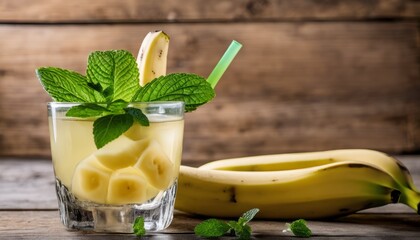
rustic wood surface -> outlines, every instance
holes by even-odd
[[[66,231],[60,222],[58,214],[54,188],[52,167],[50,160],[25,160],[8,158],[0,161],[0,239],[137,239],[131,234],[108,234],[85,232]],[[327,221],[307,221],[314,234],[313,239],[360,239],[385,239],[389,238],[404,239],[418,239],[420,235],[420,216],[404,205],[398,204],[391,204],[387,206],[365,210],[339,219]],[[169,228],[160,233],[149,234],[145,239],[195,239],[193,232],[194,226],[206,218],[190,215],[176,211],[173,223]],[[285,225],[285,221],[272,221],[256,220],[251,222],[254,239],[290,239],[291,234],[282,232]],[[416,185],[420,187],[420,155],[415,156],[397,156],[407,167],[411,172]],[[197,162],[191,162],[187,165],[197,165]],[[235,238],[222,238],[226,240]]]
[[[245,45],[216,88],[217,96],[213,102],[186,116],[184,159],[191,161],[205,161],[229,157],[286,152],[320,150],[336,148],[371,148],[391,152],[414,152],[420,150],[420,86],[418,64],[417,26],[415,21],[397,21],[393,22],[282,22],[218,23],[145,24],[30,25],[0,24],[0,42],[0,156],[37,157],[50,157],[46,112],[46,102],[50,100],[35,77],[34,69],[43,66],[56,66],[84,72],[88,53],[94,50],[117,49],[127,49],[136,55],[141,41],[148,31],[159,28],[165,29],[172,37],[169,56],[168,72],[192,72],[207,76],[233,38]]]
[[[2,158],[0,162],[0,210],[23,210],[27,209],[36,210],[50,210],[57,209],[57,204],[55,192],[55,182],[52,164],[50,160],[43,159],[39,160],[35,159],[18,159]],[[420,186],[420,155],[417,156],[413,155],[411,156],[398,156],[397,158],[403,162],[411,172],[416,186]],[[410,213],[413,211],[404,205],[398,204],[367,210],[368,213],[378,212]],[[195,161],[189,162],[183,160],[182,165],[194,166],[196,167],[202,164]]]
[[[314,235],[309,239],[388,239],[392,238],[401,239],[418,239],[420,235],[420,219],[419,215],[412,213],[378,213],[376,214],[366,213],[355,214],[332,221],[308,221],[308,225],[311,229]],[[14,211],[2,211],[0,217],[0,239],[87,239],[102,239],[106,240],[121,239],[140,239],[130,234],[111,234],[84,232],[66,231],[59,221],[58,211],[53,211],[26,211],[22,212]],[[206,219],[204,218],[194,217],[177,211],[174,216],[174,220],[169,228],[160,233],[152,233],[141,239],[201,239],[194,236],[193,232],[194,226]],[[253,230],[253,239],[291,239],[292,234],[282,232],[285,227],[285,221],[272,221],[254,220],[250,224]],[[236,239],[233,237],[223,237],[222,239]]]
[[[141,1],[133,0],[110,0],[94,1],[74,0],[70,1],[54,0],[17,0],[13,1],[5,0],[0,0],[0,22],[95,22],[156,22],[211,21],[272,20],[332,20],[394,18],[412,18],[420,16],[420,1],[412,0],[332,0],[327,1],[313,0],[297,0],[293,1],[285,0],[185,0],[181,2],[169,0],[160,0],[158,5],[154,0]]]

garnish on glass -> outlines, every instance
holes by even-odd
[[[190,112],[213,99],[215,95],[214,88],[220,78],[241,47],[238,42],[233,41],[231,45],[211,74],[208,79],[189,73],[174,73],[158,77],[140,87],[139,82],[139,69],[135,59],[131,53],[125,50],[96,51],[89,54],[86,75],[69,70],[53,67],[43,67],[36,70],[36,74],[42,85],[55,102],[73,102],[82,104],[73,107],[65,114],[69,117],[96,118],[93,131],[95,144],[98,149],[117,138],[126,131],[136,122],[147,127],[149,123],[147,116],[139,109],[130,107],[129,102],[178,101],[183,101],[185,105],[185,111]]]

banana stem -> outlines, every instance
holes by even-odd
[[[420,214],[420,208],[419,210],[420,202],[420,193],[411,189],[407,188],[403,188],[401,193],[402,193],[399,200],[400,203],[403,203],[407,205],[413,209],[418,213],[416,214]]]

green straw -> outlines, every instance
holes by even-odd
[[[213,70],[207,79],[207,83],[208,81],[212,87],[213,88],[214,88],[228,67],[243,45],[234,40],[232,42],[226,51]]]

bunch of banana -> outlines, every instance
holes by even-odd
[[[258,218],[288,219],[304,218],[308,219],[337,217],[353,213],[360,210],[384,205],[391,203],[403,203],[418,211],[420,202],[420,196],[407,169],[395,159],[377,151],[349,149],[344,150],[304,153],[284,154],[261,156],[215,161],[196,168],[181,166],[179,178],[178,192],[175,207],[179,210],[191,213],[216,217],[237,217],[250,208],[260,208]]]

